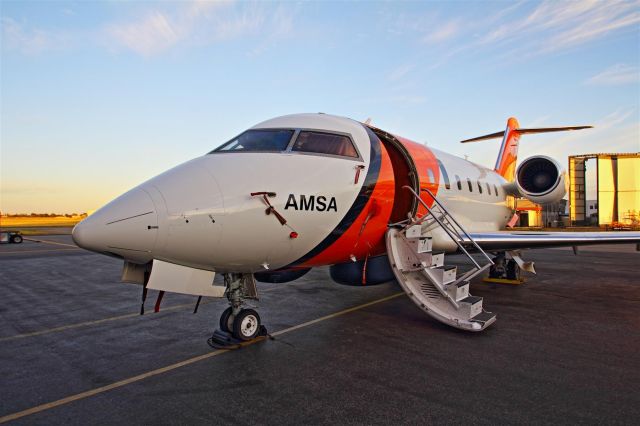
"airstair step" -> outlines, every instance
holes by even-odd
[[[474,296],[468,296],[459,301],[459,312],[468,320],[483,312],[482,297]]]
[[[474,243],[469,235],[427,188],[437,207],[430,208],[411,187],[406,186],[431,215],[440,216],[441,221],[437,223],[476,267],[457,278],[458,268],[453,265],[445,265],[445,252],[433,250],[434,241],[439,242],[439,234],[432,234],[430,229],[436,229],[435,218],[422,217],[418,218],[410,217],[406,227],[399,229],[391,226],[387,231],[386,246],[392,269],[400,285],[410,297],[412,301],[427,314],[441,322],[454,327],[474,332],[481,331],[496,321],[496,315],[483,311],[483,297],[469,296],[469,280],[492,264],[491,260],[481,248]],[[471,244],[490,262],[482,267],[474,260],[466,249],[465,237],[469,239]]]
[[[451,283],[446,286],[446,290],[456,302],[460,302],[469,296],[469,281],[465,280],[460,281]]]
[[[479,323],[484,324],[495,319],[496,318],[496,314],[495,313],[487,312],[482,312],[477,315],[471,318],[470,321]]]
[[[405,235],[407,239],[418,238],[422,237],[422,229],[421,225],[413,225],[408,227],[405,231]]]
[[[469,296],[459,301],[462,303],[466,303],[470,305],[473,305],[479,302],[482,302],[482,297],[474,296]]]
[[[443,266],[444,264],[444,260],[445,256],[444,252],[440,252],[438,253],[431,253],[431,265],[438,266]]]
[[[440,285],[445,285],[455,281],[457,272],[457,267],[449,265],[444,265],[442,266],[432,266],[430,269],[434,271],[434,275],[438,277],[438,281]]]

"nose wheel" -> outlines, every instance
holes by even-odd
[[[219,319],[219,327],[208,341],[209,345],[217,349],[232,349],[239,348],[243,342],[247,342],[263,336],[267,336],[267,330],[261,323],[260,315],[253,309],[246,309],[241,307],[246,299],[257,299],[257,291],[252,274],[225,274],[225,283],[227,287],[226,293],[230,306],[224,310]]]
[[[243,341],[249,341],[259,336],[262,326],[259,314],[254,309],[242,309],[234,316],[232,307],[228,307],[222,314],[220,318],[220,330],[226,333],[230,333],[234,338]]]

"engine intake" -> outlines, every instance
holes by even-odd
[[[527,159],[520,164],[516,171],[516,186],[520,195],[533,202],[539,204],[546,204],[556,202],[563,198],[566,193],[565,178],[565,172],[555,160],[545,156],[535,156]]]

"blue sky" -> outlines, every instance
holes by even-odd
[[[520,157],[547,153],[566,165],[567,155],[576,153],[640,151],[640,2],[581,1],[577,2],[162,2],[57,2],[1,1],[2,30],[0,92],[1,121],[0,208],[3,212],[74,212],[92,210],[148,178],[189,159],[203,154],[251,125],[274,116],[299,112],[325,112],[363,120],[369,117],[378,127],[493,167],[500,141],[460,145],[459,140],[504,129],[507,117],[516,116],[523,127],[592,124],[596,129],[564,134],[526,136],[521,142]]]

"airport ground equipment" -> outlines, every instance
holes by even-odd
[[[21,231],[1,231],[0,234],[0,243],[4,243],[8,244],[11,243],[15,244],[19,244],[23,242],[23,238],[20,232]]]
[[[405,186],[429,212],[420,218],[411,217],[400,229],[392,225],[388,230],[386,238],[387,248],[392,269],[399,283],[414,303],[436,320],[457,328],[470,331],[481,331],[496,321],[496,314],[483,310],[483,298],[469,295],[469,284],[471,279],[493,265],[492,260],[474,241],[455,219],[428,189],[422,189],[435,201],[430,208],[412,188]],[[473,265],[472,269],[458,277],[456,266],[448,266],[444,264],[445,254],[433,252],[432,231],[439,228],[443,230],[456,244],[461,252],[465,254]],[[487,263],[481,266],[469,253],[468,249],[473,248],[482,254]]]

